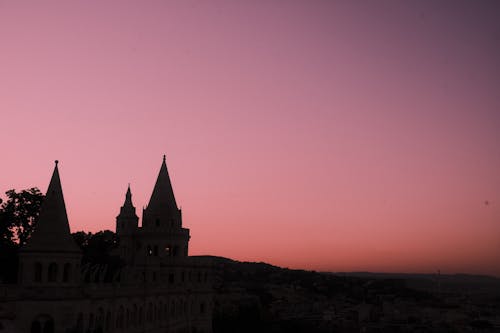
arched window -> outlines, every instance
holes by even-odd
[[[43,328],[42,333],[54,333],[54,322],[51,318],[46,321],[45,322]]]
[[[92,313],[90,313],[89,316],[88,328],[91,330],[93,330],[94,326],[94,314]]]
[[[147,247],[147,255],[150,256],[153,254],[152,248],[149,244]]]
[[[171,248],[171,246],[170,245],[166,245],[165,248],[165,256],[171,256],[171,251],[172,253]]]
[[[128,307],[126,310],[125,328],[129,328],[130,326],[130,311]]]
[[[174,257],[178,256],[178,254],[179,246],[175,245],[173,248],[173,255]]]
[[[158,256],[158,246],[156,245],[155,244],[153,250],[154,256]]]
[[[138,322],[140,327],[143,323],[144,319],[144,315],[142,306],[140,306],[139,309]]]
[[[42,333],[41,323],[37,320],[36,320],[32,322],[31,327],[31,333]]]
[[[111,330],[111,312],[108,310],[106,314],[105,325],[105,331],[108,332]]]
[[[101,307],[100,306],[97,312],[96,325],[96,331],[102,331],[104,327],[104,309]]]
[[[30,332],[33,333],[54,333],[54,321],[50,316],[46,315],[39,315],[32,321],[31,326]]]
[[[79,313],[77,319],[76,328],[76,332],[79,333],[83,333],[84,326],[83,319],[83,313]]]
[[[71,273],[71,264],[69,263],[65,263],[63,269],[63,282],[68,282],[70,281]]]
[[[177,301],[176,310],[176,317],[178,317],[182,315],[182,305],[181,300],[179,300]]]
[[[116,319],[116,328],[120,328],[119,329],[123,328],[124,313],[124,309],[123,306],[120,306]]]
[[[56,282],[57,280],[58,268],[56,263],[53,262],[49,264],[48,271],[48,281],[51,282]]]
[[[41,282],[42,280],[42,264],[40,262],[36,262],[34,266],[34,281],[37,282]]]
[[[152,321],[152,311],[153,311],[152,307],[152,303],[149,303],[148,306],[147,311],[146,318],[148,322]]]
[[[205,304],[206,303],[202,302],[200,304],[200,314],[204,314],[206,309],[205,308]]]
[[[132,325],[135,327],[137,324],[137,305],[135,304],[133,304],[132,317]]]

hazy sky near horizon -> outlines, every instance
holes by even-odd
[[[112,229],[129,182],[138,213],[148,201],[165,153],[176,197],[183,210],[184,226],[191,229],[190,253],[219,255],[241,260],[263,261],[286,267],[338,271],[472,272],[500,275],[500,7],[497,1],[0,1],[0,130],[2,145],[0,191],[38,186],[45,193],[56,158],[60,160],[59,168],[72,231]]]

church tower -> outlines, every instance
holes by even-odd
[[[119,239],[119,243],[120,257],[124,259],[128,263],[133,263],[134,247],[134,235],[136,234],[138,227],[138,222],[139,218],[136,214],[136,209],[132,203],[132,196],[129,184],[125,197],[125,201],[123,205],[120,209],[120,213],[116,218],[116,232]]]
[[[169,257],[186,257],[188,253],[189,229],[182,228],[182,216],[181,211],[177,206],[166,164],[166,159],[163,155],[163,160],[148,206],[143,210],[142,233],[145,243],[146,249],[145,256],[162,258]]]
[[[18,277],[21,284],[28,286],[58,287],[65,286],[77,286],[80,282],[80,273],[81,251],[74,241],[71,235],[66,210],[58,169],[58,161],[55,161],[55,168],[43,202],[40,211],[37,223],[31,237],[21,249]]]

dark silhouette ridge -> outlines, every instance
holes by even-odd
[[[462,274],[440,275],[438,281],[436,274],[338,273],[331,273],[286,269],[263,263],[242,262],[222,257],[212,257],[215,263],[216,277],[215,287],[214,332],[317,332],[460,332],[464,330],[491,329],[484,332],[497,332],[499,328],[500,292],[500,279],[494,277]],[[472,306],[478,312],[470,311]]]

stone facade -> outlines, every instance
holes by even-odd
[[[117,252],[125,264],[111,282],[104,282],[98,277],[100,272],[94,272],[90,283],[83,277],[89,273],[89,267],[81,267],[82,253],[71,237],[59,175],[57,161],[36,228],[27,244],[20,250],[18,281],[16,285],[0,285],[0,332],[62,333],[113,332],[162,332],[210,333],[212,329],[212,274],[210,261],[206,258],[188,256],[189,229],[183,228],[181,210],[177,207],[164,157],[158,177],[148,206],[143,211],[142,227],[138,225],[139,220],[132,202],[132,195],[129,187],[119,214],[116,219],[116,232],[119,238]]]

